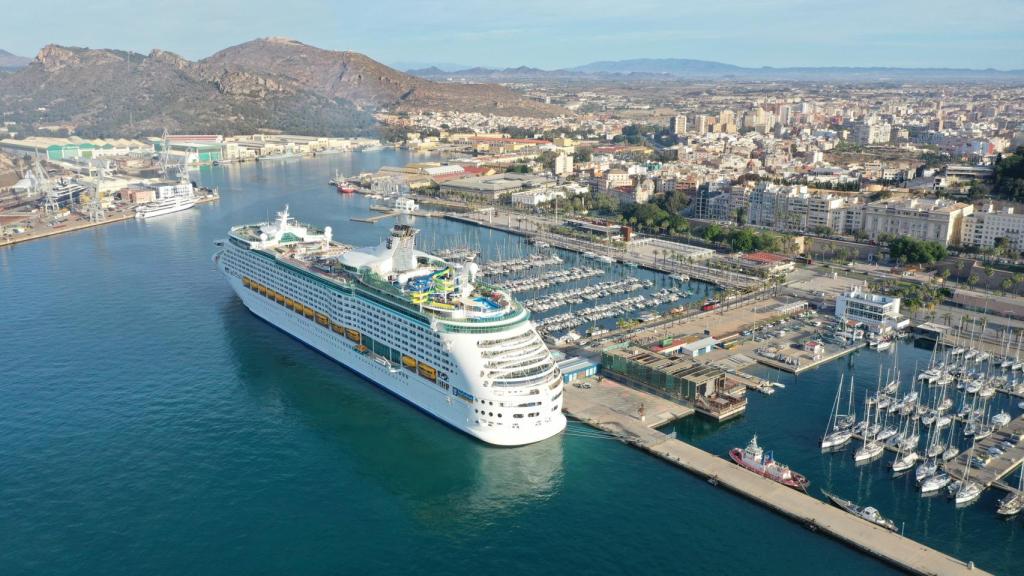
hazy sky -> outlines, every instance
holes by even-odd
[[[0,0],[0,48],[31,57],[46,43],[127,49],[145,53],[158,46],[196,60],[231,45],[264,36],[285,36],[325,48],[358,51],[386,63],[453,63],[465,65],[563,67],[595,61],[648,57],[698,58],[748,66],[914,66],[1024,68],[1024,0],[673,0],[507,0],[503,1],[437,0],[337,0],[73,0]]]

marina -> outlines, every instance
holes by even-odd
[[[729,490],[783,515],[813,531],[826,535],[912,574],[949,576],[987,573],[970,564],[922,545],[890,529],[853,516],[818,499],[779,484],[680,440],[674,439],[650,427],[640,415],[608,408],[588,397],[590,390],[567,388],[565,408],[569,415],[605,432],[616,436],[624,442],[702,478],[715,487]],[[635,396],[629,404],[638,406],[649,400],[644,396]],[[624,388],[618,394],[631,394],[633,390]]]

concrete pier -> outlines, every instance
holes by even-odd
[[[664,434],[652,428],[660,418],[648,418],[643,422],[634,406],[647,405],[638,392],[608,380],[602,380],[602,396],[591,394],[595,389],[566,387],[564,408],[567,414],[603,431],[616,435],[623,441],[706,479],[716,486],[728,489],[806,526],[814,531],[823,533],[909,573],[925,576],[984,575],[988,573],[959,560],[849,514],[821,500],[781,485],[744,469],[726,460]],[[614,396],[625,410],[606,405],[601,398]]]
[[[986,466],[980,469],[971,468],[967,465],[971,454],[966,450],[952,461],[944,465],[945,470],[956,479],[963,480],[965,468],[969,468],[969,475],[970,480],[975,481],[985,488],[994,487],[1003,489],[1016,490],[1000,481],[1024,464],[1024,442],[1020,442],[999,456],[992,458]],[[987,449],[998,444],[1012,435],[1024,435],[1024,414],[996,431],[986,438],[976,443],[974,451],[975,456],[987,456]]]

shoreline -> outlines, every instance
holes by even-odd
[[[37,233],[31,232],[14,236],[8,238],[0,239],[0,248],[10,247],[22,243],[51,237],[97,227],[118,222],[136,219],[134,209],[126,210],[107,217],[103,220],[98,222],[88,221],[76,222],[70,225],[64,225],[47,229]],[[219,199],[219,195],[211,194],[194,200],[196,205],[214,202]]]

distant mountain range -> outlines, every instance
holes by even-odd
[[[458,71],[442,70],[436,67],[409,70],[409,74],[432,79],[453,78],[499,81],[535,78],[572,78],[603,77],[611,79],[626,76],[672,79],[807,80],[887,81],[896,80],[979,80],[983,81],[1024,80],[1024,70],[944,68],[850,67],[768,67],[752,68],[712,61],[676,58],[636,59],[614,61],[601,61],[569,68],[550,70],[526,67],[495,69],[477,67]]]
[[[15,55],[0,48],[0,70],[14,70],[26,66],[31,62],[30,58],[23,57]]]
[[[26,66],[0,77],[0,104],[10,120],[26,123],[72,126],[78,134],[96,136],[133,136],[158,133],[165,128],[173,132],[241,133],[272,130],[310,134],[346,135],[371,133],[377,128],[371,114],[376,111],[456,110],[534,116],[561,113],[562,109],[532,100],[503,87],[485,84],[462,85],[436,82],[402,73],[357,53],[326,50],[284,38],[264,38],[231,47],[194,63],[168,51],[156,50],[147,55],[116,50],[80,48],[48,45]]]

